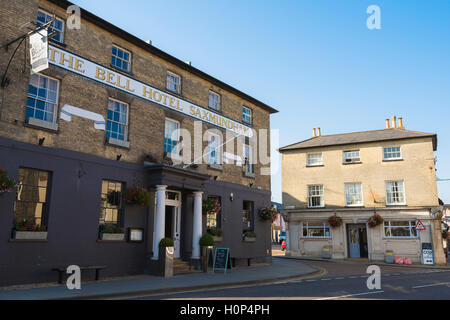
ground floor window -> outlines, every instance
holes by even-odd
[[[47,218],[49,194],[49,183],[51,175],[50,172],[25,168],[20,168],[19,170],[17,191],[15,204],[14,205],[14,225],[16,230],[21,231],[47,231]]]
[[[242,221],[243,225],[243,232],[254,231],[253,217],[253,213],[254,203],[251,201],[243,201]]]
[[[123,184],[122,182],[113,181],[107,180],[102,180],[101,203],[99,223],[101,225],[110,225],[119,226],[121,217]]]
[[[326,223],[322,222],[306,222],[304,223],[303,224],[303,237],[308,238],[327,238],[331,237],[330,228]]]
[[[384,224],[385,232],[385,236],[391,238],[416,238],[418,235],[416,229],[415,231],[416,221],[385,221],[385,226]]]
[[[213,208],[213,209],[206,212],[206,226],[208,230],[211,229],[217,229],[221,227],[220,221],[221,201],[221,197],[217,196],[208,196],[208,203],[214,203]]]

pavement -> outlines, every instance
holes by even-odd
[[[227,287],[237,285],[253,285],[310,276],[319,275],[322,270],[297,261],[288,260],[274,258],[272,264],[263,264],[242,268],[234,268],[224,273],[200,273],[180,275],[168,278],[158,277],[145,275],[126,278],[93,282],[82,282],[80,290],[70,290],[64,285],[50,284],[42,287],[0,288],[0,300],[29,300],[94,299],[121,298],[142,295],[162,294],[190,290],[196,290]]]

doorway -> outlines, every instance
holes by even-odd
[[[181,256],[181,200],[181,193],[174,191],[167,191],[166,194],[165,220],[165,237],[172,239],[174,243],[174,258],[180,258]]]
[[[368,258],[368,249],[367,232],[367,228],[365,224],[347,224],[347,229],[348,251],[348,258]]]

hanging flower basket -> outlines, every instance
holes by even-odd
[[[443,240],[447,240],[449,236],[449,232],[447,230],[443,230],[442,235]]]
[[[376,214],[374,216],[370,217],[368,221],[367,222],[369,226],[370,227],[372,228],[377,226],[383,223],[384,221],[384,220],[380,215]]]
[[[216,215],[220,212],[221,208],[221,206],[218,198],[208,198],[208,199],[203,201],[203,203],[202,210],[203,214],[216,214]]]
[[[258,213],[262,220],[271,220],[273,223],[277,218],[278,212],[276,208],[270,207],[264,207],[260,209]]]
[[[342,218],[336,215],[335,215],[328,218],[328,223],[329,223],[331,227],[335,228],[341,226],[343,222]]]
[[[136,204],[143,207],[148,207],[150,199],[150,195],[148,191],[146,189],[139,187],[134,186],[127,189],[125,196],[127,203],[132,204]]]
[[[14,192],[17,185],[16,182],[8,177],[6,170],[0,168],[0,194],[7,192]]]

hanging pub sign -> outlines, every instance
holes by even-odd
[[[48,54],[48,34],[46,28],[33,34],[29,37],[30,45],[30,56],[31,74],[37,73],[43,71],[49,67]]]

